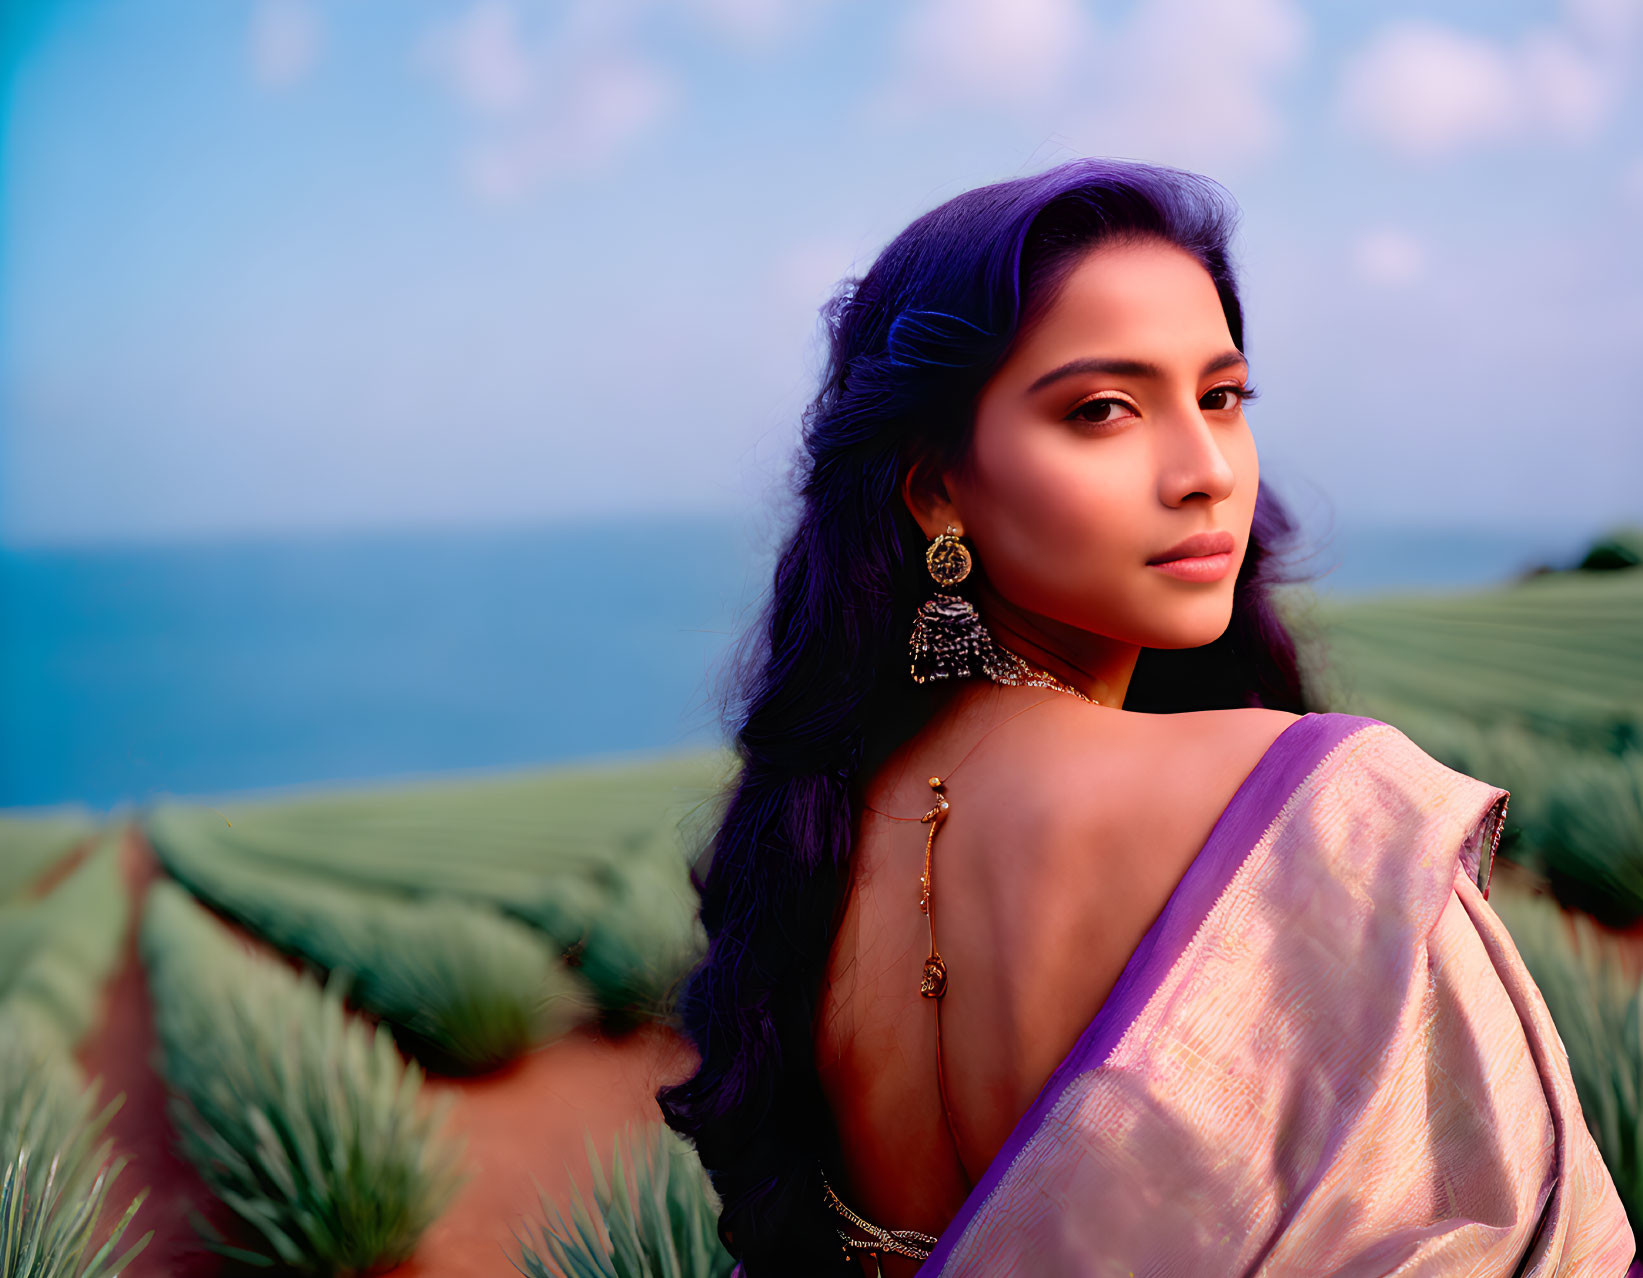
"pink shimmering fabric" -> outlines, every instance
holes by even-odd
[[[1392,725],[1357,715],[1309,714],[1288,727],[1238,793],[1096,1018],[1048,1083],[920,1270],[921,1278],[1239,1275],[1621,1277],[1635,1254],[1633,1233],[1580,1110],[1562,1041],[1486,891],[1508,792],[1440,765]]]

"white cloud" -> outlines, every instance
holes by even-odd
[[[1282,138],[1282,115],[1274,99],[1277,78],[1298,61],[1308,40],[1307,23],[1296,0],[1155,0],[1135,6],[1124,24],[1097,29],[1077,0],[928,0],[907,15],[898,37],[899,60],[883,100],[905,115],[966,106],[1008,111],[1028,127],[1050,130],[1065,146],[1080,152],[1133,155],[1169,162],[1214,167],[1271,151]]]
[[[1396,228],[1379,228],[1362,234],[1353,247],[1353,264],[1360,278],[1372,285],[1384,288],[1401,288],[1416,282],[1424,272],[1425,253],[1420,241],[1407,232]]]
[[[506,113],[522,107],[534,94],[537,70],[522,41],[516,6],[503,0],[483,0],[449,25],[434,29],[424,40],[421,56],[463,103],[481,112]]]
[[[1510,134],[1518,117],[1518,92],[1510,59],[1496,44],[1422,20],[1406,20],[1386,29],[1344,69],[1339,100],[1340,113],[1349,125],[1401,151],[1420,156],[1439,156],[1481,141],[1491,141]]]
[[[582,176],[600,171],[661,118],[676,95],[672,81],[652,67],[632,59],[614,57],[577,67],[557,88],[545,110],[517,129],[478,141],[469,152],[466,170],[474,190],[484,197],[499,201],[515,199],[543,180],[570,175]]]
[[[1284,141],[1284,114],[1275,97],[1282,75],[1298,64],[1308,44],[1309,29],[1300,7],[1291,0],[1156,0],[1138,8],[1129,28],[1120,33],[1109,57],[1099,60],[1104,72],[1090,96],[1098,105],[1089,113],[1086,134],[1104,150],[1115,150],[1207,170],[1217,170],[1274,152]]]
[[[545,181],[595,173],[606,167],[659,122],[678,96],[674,77],[632,52],[631,28],[639,8],[611,0],[583,0],[557,12],[553,28],[527,27],[525,15],[540,19],[542,10],[525,11],[515,0],[478,0],[460,18],[428,30],[416,52],[416,61],[481,120],[460,164],[471,191],[488,201],[505,202],[519,198]]]
[[[253,12],[250,37],[253,70],[258,82],[272,88],[284,87],[302,80],[317,61],[323,40],[323,28],[319,13],[308,0],[260,0]]]
[[[1526,100],[1541,112],[1547,128],[1577,142],[1594,136],[1618,102],[1620,86],[1619,79],[1586,54],[1567,37],[1553,30],[1540,30],[1526,37],[1521,50]]]
[[[1564,0],[1563,11],[1575,34],[1596,48],[1629,46],[1643,27],[1643,3],[1638,0]]]
[[[1094,32],[1077,0],[925,0],[908,13],[897,36],[901,63],[897,76],[897,101],[939,104],[951,100],[1029,107],[1049,102],[1065,90],[1072,68],[1093,45]]]
[[[1634,5],[1607,0],[1571,0],[1566,27],[1540,26],[1509,44],[1472,35],[1428,20],[1412,19],[1390,24],[1344,67],[1336,103],[1337,115],[1348,128],[1394,151],[1430,161],[1472,149],[1532,138],[1581,143],[1595,136],[1610,119],[1622,96],[1629,70]]]

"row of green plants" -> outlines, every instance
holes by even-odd
[[[80,823],[47,818],[35,829],[25,819],[7,818],[0,825],[0,864],[5,867],[6,898],[0,901],[0,1274],[8,1278],[113,1278],[149,1243],[149,1233],[127,1246],[127,1235],[147,1193],[143,1189],[111,1218],[116,1182],[126,1166],[104,1134],[123,1098],[99,1104],[100,1083],[86,1080],[72,1053],[95,1023],[103,988],[123,945],[129,918],[129,897],[120,873],[118,833],[107,833],[47,892],[37,880],[96,832]]]
[[[99,840],[50,893],[37,897],[21,895],[0,903],[0,1038],[14,1037],[69,1054],[90,1030],[99,1012],[102,986],[112,970],[124,940],[130,905],[119,862],[120,839],[112,832]]]
[[[167,808],[151,816],[147,832],[166,869],[198,897],[277,948],[347,982],[350,1002],[392,1027],[403,1046],[431,1068],[447,1073],[475,1073],[493,1069],[593,1018],[598,1006],[585,980],[562,962],[560,954],[542,933],[484,903],[442,896],[419,897],[319,879],[270,866],[203,836],[209,826],[190,812]]]
[[[167,803],[148,812],[143,828],[168,871],[195,896],[312,969],[301,976],[264,963],[260,980],[301,985],[307,1005],[322,990],[324,1015],[308,1010],[308,1042],[286,1027],[284,1069],[313,1068],[317,1045],[363,1026],[344,1018],[343,999],[377,1019],[378,1069],[389,1068],[388,1031],[434,1068],[467,1072],[494,1067],[600,1011],[618,1022],[668,1014],[672,988],[698,955],[701,940],[688,873],[692,831],[711,819],[702,800],[718,792],[726,760],[701,754],[634,767],[567,769],[483,781],[208,807]],[[224,987],[189,976],[203,966],[232,972],[236,965],[186,948],[208,944],[213,926],[198,905],[192,926],[178,922],[185,892],[169,885],[156,894],[142,935],[183,1149],[261,1244],[216,1240],[225,1253],[302,1272],[342,1274],[406,1256],[455,1185],[426,1184],[383,1202],[383,1187],[408,1183],[382,1161],[405,1167],[417,1149],[435,1153],[429,1166],[457,1165],[430,1126],[412,1138],[410,1117],[399,1116],[400,1143],[377,1141],[378,1162],[336,1162],[338,1145],[321,1140],[325,1115],[334,1123],[386,1091],[332,1070],[330,1090],[273,1088],[268,1064],[237,1080],[232,1092],[270,1097],[257,1131],[231,1110],[211,1111],[199,1095],[207,1080],[229,1076],[232,1062],[266,1060],[269,996],[258,990],[235,1010],[223,1005],[224,990],[255,988],[241,972]],[[593,1263],[595,1272],[729,1273],[729,1258],[716,1238],[717,1208],[695,1154],[661,1127],[607,1179],[594,1159],[595,1196],[572,1207],[581,1217],[569,1250],[555,1250],[552,1224],[520,1238],[519,1266],[531,1274]],[[400,1222],[373,1233],[358,1216],[373,1204]],[[317,1164],[298,1134],[308,1129],[333,1161]],[[328,1222],[299,1235],[296,1220]],[[670,1271],[663,1255],[687,1267]]]
[[[460,1144],[444,1134],[445,1110],[422,1093],[422,1071],[404,1061],[387,1027],[353,1015],[346,1008],[347,977],[325,983],[239,941],[178,883],[164,880],[150,890],[139,933],[178,1146],[237,1222],[226,1235],[196,1216],[214,1250],[253,1267],[285,1273],[340,1275],[373,1272],[405,1259],[462,1182]],[[87,1083],[73,1053],[93,1027],[131,923],[131,902],[119,861],[124,830],[110,827],[73,865],[54,867],[42,856],[30,884],[0,905],[0,1274],[7,1278],[115,1278],[150,1241],[151,1233],[126,1244],[147,1192],[115,1197],[125,1163],[105,1133],[123,1098],[100,1104],[100,1083]],[[56,885],[39,892],[32,881],[55,868]],[[45,840],[27,831],[17,845],[29,850]]]
[[[340,981],[327,983],[246,948],[179,885],[166,880],[151,888],[140,935],[141,954],[148,972],[165,1077],[171,1092],[169,1113],[183,1151],[215,1196],[238,1217],[237,1234],[210,1239],[220,1253],[258,1267],[299,1274],[348,1275],[373,1271],[405,1260],[462,1183],[460,1146],[444,1133],[447,1105],[434,1103],[422,1092],[423,1073],[401,1056],[387,1028],[348,1014]]]
[[[72,850],[98,834],[98,822],[88,809],[76,805],[23,816],[0,814],[0,903],[29,894],[48,869],[62,861]]]
[[[464,902],[529,926],[573,966],[606,1017],[621,1024],[667,1015],[676,983],[694,962],[703,943],[689,874],[690,848],[729,763],[721,752],[701,752],[637,765],[560,769],[473,781],[432,783],[287,799],[203,805],[166,802],[148,811],[143,829],[169,868],[280,947],[302,954],[298,941],[310,939],[314,900],[334,890],[377,895],[378,900]],[[238,908],[235,885],[278,874],[293,886],[276,894],[291,916],[281,923],[282,904],[273,902],[254,919]],[[385,970],[407,960],[388,926],[375,953],[364,957]],[[329,967],[325,954],[303,955]]]
[[[1463,594],[1409,595],[1317,603],[1317,614],[1325,632],[1324,660],[1333,695],[1384,699],[1464,716],[1517,720],[1541,736],[1585,749],[1617,750],[1637,744],[1643,706],[1643,665],[1637,654],[1638,625],[1643,619],[1643,571],[1555,573]]]
[[[178,1148],[236,1222],[226,1233],[195,1217],[212,1250],[254,1269],[336,1276],[377,1271],[406,1259],[463,1182],[461,1144],[446,1134],[447,1109],[423,1095],[421,1070],[403,1060],[389,1031],[421,1026],[419,1040],[441,1040],[453,1056],[464,1054],[450,1027],[484,1025],[493,1018],[442,1002],[454,988],[508,1006],[504,1021],[552,1000],[553,972],[574,983],[561,994],[584,1014],[592,1003],[541,933],[484,905],[442,897],[403,897],[333,882],[314,892],[297,876],[221,856],[190,841],[190,824],[162,828],[165,865],[176,877],[151,887],[139,932]],[[130,907],[119,868],[120,832],[114,829],[47,895],[0,904],[0,1227],[0,1275],[36,1278],[114,1278],[150,1240],[120,1249],[148,1191],[139,1192],[109,1220],[110,1194],[126,1164],[103,1134],[121,1099],[100,1107],[70,1054],[95,1020],[99,994],[123,943]],[[519,1269],[528,1274],[729,1274],[732,1262],[717,1237],[717,1203],[694,1152],[663,1126],[620,1136],[609,1175],[589,1145],[593,1191],[573,1191],[568,1218],[544,1197],[540,1221],[517,1236]],[[331,973],[328,981],[255,952],[213,917],[208,904]],[[58,861],[86,836],[83,827],[66,838],[15,820],[19,849],[51,845]],[[41,854],[30,880],[51,869],[53,857]],[[349,1013],[350,1003],[382,1019],[377,1024]]]
[[[472,785],[230,808],[167,804],[147,813],[146,832],[171,878],[151,889],[139,932],[178,1145],[235,1222],[224,1234],[196,1214],[209,1246],[239,1263],[280,1272],[335,1275],[376,1271],[406,1259],[462,1182],[460,1146],[444,1133],[444,1114],[421,1094],[421,1071],[399,1054],[402,1047],[445,1073],[490,1069],[601,1011],[618,1019],[666,1014],[670,987],[694,959],[698,943],[681,808],[716,790],[720,758],[701,755],[656,765],[497,779]],[[119,830],[63,877],[60,862],[89,836],[85,822],[9,820],[6,830],[21,896],[55,870],[61,879],[50,893],[0,905],[0,1035],[17,1026],[52,1054],[6,1070],[5,1082],[92,1100],[68,1053],[95,1018],[99,992],[130,920],[118,863]],[[74,1140],[85,1144],[70,1201],[53,1212],[88,1238],[119,1165],[91,1145],[113,1108],[52,1139],[58,1164]],[[297,968],[256,952],[211,914],[213,910],[302,962]],[[112,1254],[141,1197],[95,1253],[82,1246],[75,1261],[125,1262]],[[14,1168],[11,1207],[40,1200]],[[672,1226],[692,1190],[682,1172],[674,1180]],[[697,1247],[718,1247],[711,1208]],[[541,1256],[522,1243],[521,1266]],[[700,1167],[681,1145],[683,1170]]]
[[[174,880],[152,889],[140,936],[179,1146],[237,1222],[209,1244],[241,1262],[287,1272],[338,1274],[378,1269],[405,1258],[460,1184],[460,1159],[400,1047],[447,1073],[492,1069],[602,1010],[620,1017],[665,1014],[667,990],[695,957],[694,901],[679,833],[679,796],[711,792],[714,760],[702,756],[643,768],[585,770],[282,804],[249,805],[237,831],[218,809],[169,804],[148,814],[150,839]],[[37,901],[34,890],[98,829],[87,813],[62,812],[0,825],[0,1038],[39,1046],[25,1061],[1,1062],[7,1086],[91,1102],[69,1054],[96,1016],[98,995],[130,919],[118,863],[118,831]],[[47,1218],[21,1209],[41,1201],[40,1167],[60,1166],[50,1218],[82,1231],[99,1216],[110,1181],[106,1150],[89,1149],[109,1113],[47,1132],[38,1114],[63,1112],[64,1100],[35,1110],[31,1140],[9,1182],[7,1246]],[[250,952],[203,908],[206,904],[307,965],[302,972]],[[92,1177],[66,1177],[66,1151],[79,1140]]]

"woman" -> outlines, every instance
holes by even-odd
[[[828,305],[830,361],[806,422],[801,514],[779,562],[739,713],[740,773],[700,887],[709,949],[679,1003],[700,1068],[658,1096],[670,1125],[693,1141],[722,1200],[721,1234],[745,1275],[1300,1274],[1620,1274],[1634,1240],[1577,1104],[1561,1039],[1485,896],[1508,793],[1442,766],[1384,722],[1305,708],[1293,645],[1267,599],[1291,523],[1259,480],[1240,304],[1227,249],[1234,211],[1206,178],[1151,166],[1087,160],[963,194],[916,221]]]

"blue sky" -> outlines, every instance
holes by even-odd
[[[56,0],[6,7],[0,299],[0,541],[18,546],[749,509],[778,492],[817,367],[815,307],[912,217],[961,190],[1088,153],[1142,158],[1197,169],[1225,183],[1243,209],[1242,260],[1263,475],[1300,509],[1344,520],[1591,528],[1643,515],[1643,247],[1643,1],[1296,4],[1293,0],[1150,0],[1124,5],[1055,0],[471,0]]]

